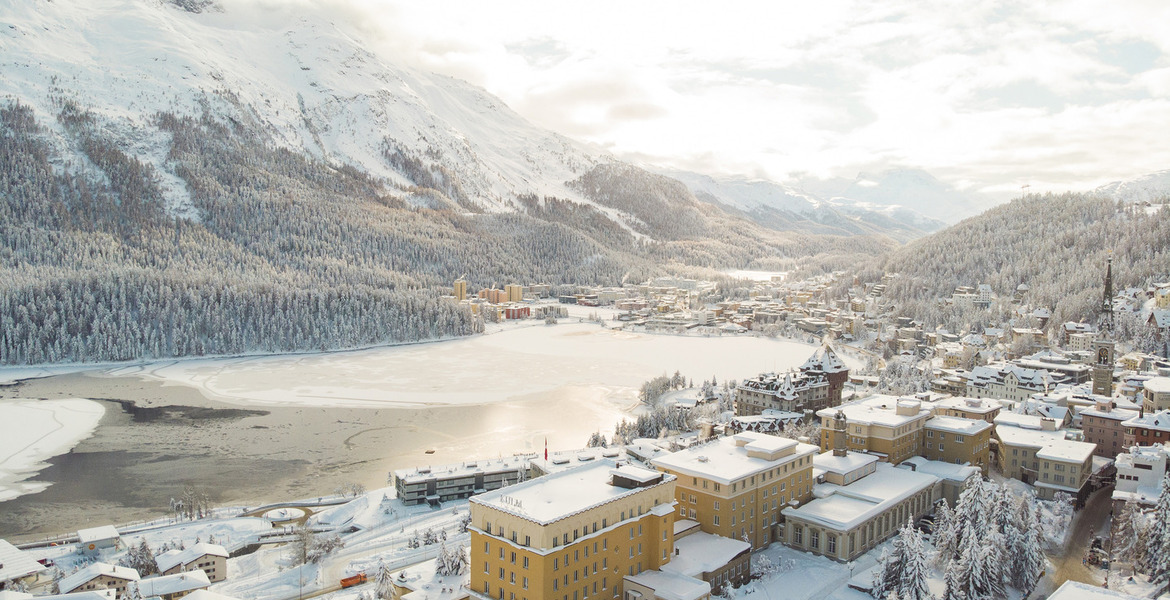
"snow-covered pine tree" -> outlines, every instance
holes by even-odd
[[[1006,598],[1006,591],[1005,587],[1007,576],[1005,562],[1005,537],[994,528],[982,539],[980,557],[982,566],[980,570],[984,576],[987,597],[994,598]]]
[[[446,547],[445,542],[440,542],[440,547],[439,547],[435,562],[435,574],[441,577],[445,577],[451,575],[450,568],[450,558]]]
[[[1153,513],[1153,521],[1147,541],[1147,555],[1148,571],[1150,582],[1158,585],[1159,592],[1164,591],[1170,583],[1170,474],[1163,477],[1161,491]]]
[[[1113,559],[1118,562],[1131,564],[1135,572],[1144,569],[1146,548],[1149,531],[1148,523],[1138,504],[1127,500],[1124,506],[1115,522],[1115,531],[1112,536],[1113,542]]]
[[[944,575],[944,591],[940,600],[966,600],[962,578],[960,561],[952,557],[946,564]]]
[[[889,593],[897,589],[902,577],[906,556],[905,538],[901,535],[897,535],[893,540],[889,547],[883,550],[878,566],[874,572],[873,587],[870,594],[875,598],[886,598]]]
[[[934,600],[927,585],[927,581],[930,573],[925,545],[920,532],[913,528],[908,522],[899,533],[899,537],[903,538],[904,556],[903,567],[900,580],[896,588],[897,596],[903,600]]]
[[[450,553],[452,561],[452,565],[451,570],[453,575],[461,576],[468,573],[470,568],[470,562],[467,550],[463,545],[459,545]]]
[[[1042,526],[1039,515],[1034,506],[1034,499],[1029,493],[1021,500],[1016,513],[1013,539],[1009,540],[1010,565],[1008,569],[1009,583],[1026,595],[1031,592],[1044,568],[1045,557],[1043,553]]]
[[[959,524],[956,513],[949,505],[947,501],[944,499],[939,502],[935,511],[935,523],[933,535],[933,544],[937,552],[936,559],[938,565],[945,567],[955,556],[958,550],[959,534]]]
[[[380,558],[375,571],[376,590],[374,595],[381,600],[390,600],[394,594],[393,578],[390,568]]]

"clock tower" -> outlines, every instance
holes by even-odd
[[[1114,356],[1114,344],[1113,340],[1097,339],[1093,345],[1094,356],[1092,372],[1093,395],[1112,396],[1113,390]]]
[[[1104,284],[1104,293],[1100,311],[1101,315],[1098,321],[1099,331],[1099,338],[1093,343],[1092,381],[1094,395],[1112,396],[1113,389],[1114,355],[1114,342],[1109,338],[1113,332],[1114,323],[1111,257],[1107,261],[1107,269]]]

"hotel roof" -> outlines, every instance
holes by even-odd
[[[806,456],[810,456],[820,451],[818,446],[760,433],[744,432],[731,437],[723,437],[711,442],[652,459],[652,464],[657,467],[704,478],[727,485],[744,478]],[[772,460],[749,456],[749,450],[759,450],[765,452],[779,451],[789,447],[793,448],[792,452]],[[751,440],[742,446],[737,446],[737,441]]]
[[[878,425],[896,427],[904,425],[929,415],[931,410],[923,407],[921,401],[914,398],[875,394],[861,400],[834,407],[819,410],[816,414],[823,418],[833,418],[839,410],[844,413],[848,422],[852,424]],[[906,409],[914,409],[913,414],[907,415],[897,414],[899,405]]]
[[[591,463],[471,497],[469,501],[474,504],[479,504],[541,524],[546,525],[612,501],[635,494],[660,484],[674,480],[674,476],[664,473],[655,473],[663,478],[660,483],[631,489],[611,485],[611,472],[619,466],[611,460],[603,459]],[[637,468],[626,466],[626,470]]]
[[[991,428],[992,424],[984,420],[941,416],[928,419],[925,424],[926,428],[966,435],[975,435]]]

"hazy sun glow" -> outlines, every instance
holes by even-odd
[[[923,168],[955,186],[984,191],[1081,189],[1170,167],[1170,67],[1169,4],[1160,0],[1101,3],[1074,0],[1040,3],[976,0],[959,4],[840,2],[820,3],[598,2],[570,5],[546,2],[398,2],[330,0],[325,14],[357,25],[388,57],[480,84],[534,123],[603,147],[623,158],[706,172],[760,175],[783,181],[800,175],[854,177],[859,172],[898,167]]]

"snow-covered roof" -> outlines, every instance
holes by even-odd
[[[992,424],[982,420],[953,417],[941,416],[928,419],[925,423],[926,428],[942,431],[951,432],[964,435],[975,435],[991,428]]]
[[[97,589],[50,596],[40,596],[44,600],[115,600],[116,590],[112,589]]]
[[[702,580],[672,572],[653,570],[647,570],[637,574],[624,577],[626,580],[653,590],[656,596],[665,600],[697,600],[711,593],[711,584]]]
[[[744,432],[732,437],[723,437],[712,442],[654,458],[651,462],[655,467],[701,477],[727,485],[734,481],[819,452],[818,446],[753,432]],[[767,438],[784,441],[780,443],[793,446],[792,452],[772,460],[749,455],[749,446],[761,447],[769,445]],[[753,440],[743,446],[737,445],[737,440]]]
[[[1090,416],[1120,421],[1124,421],[1139,416],[1139,411],[1119,408],[1111,408],[1108,412],[1094,407],[1082,409],[1079,413],[1082,416]]]
[[[1059,440],[1047,444],[1035,453],[1036,457],[1043,460],[1084,463],[1091,458],[1096,448],[1096,443],[1079,442],[1068,440]]]
[[[878,457],[870,454],[855,452],[848,452],[842,457],[834,456],[833,451],[827,451],[813,457],[814,467],[825,471],[844,474],[849,473],[862,468],[870,464],[879,461]]]
[[[0,582],[21,578],[46,569],[25,552],[17,548],[5,540],[0,539]]]
[[[660,477],[661,473],[645,468],[626,464],[611,470],[611,474],[641,483],[649,483]]]
[[[1132,595],[1079,582],[1067,580],[1057,590],[1048,596],[1048,600],[1140,600],[1138,596]]]
[[[211,585],[207,575],[201,568],[191,571],[170,575],[149,578],[140,580],[137,585],[142,597],[147,598],[155,596],[163,596],[206,588]]]
[[[78,533],[79,543],[84,544],[112,539],[120,537],[119,532],[112,524],[103,526],[79,530]]]
[[[202,542],[180,551],[168,551],[156,556],[156,563],[160,572],[164,572],[176,566],[188,564],[206,555],[218,556],[226,558],[230,555],[223,546]]]
[[[707,533],[699,531],[675,540],[674,545],[676,554],[672,556],[669,563],[662,565],[661,570],[702,579],[703,574],[713,572],[722,567],[738,556],[751,551],[751,544],[741,540]]]
[[[33,598],[33,595],[28,593],[5,589],[6,590],[0,590],[0,600],[27,600]]]
[[[70,575],[63,578],[59,581],[59,590],[64,593],[70,592],[99,576],[107,576],[130,581],[138,581],[140,577],[137,571],[133,569],[101,562],[96,562]]]
[[[184,597],[187,600],[239,600],[238,598],[221,594],[207,590],[196,590]]]
[[[854,424],[879,425],[893,427],[901,426],[930,415],[930,410],[922,407],[921,401],[906,397],[901,398],[889,395],[875,394],[860,400],[834,407],[819,410],[816,414],[822,418],[833,418],[839,410],[844,413],[848,422]],[[899,414],[897,409],[900,404],[905,409],[914,409],[916,404],[917,410],[911,410],[912,414]]]
[[[1001,425],[1012,426],[1018,428],[1040,430],[1043,426],[1043,417],[1036,415],[1022,414],[1010,412],[1002,412],[995,417],[994,422],[997,426]],[[1063,437],[1063,431],[1060,436]]]
[[[933,475],[941,479],[958,482],[963,482],[972,477],[980,476],[982,472],[977,466],[961,465],[943,461],[930,460],[919,456],[913,456],[899,463],[898,468],[911,469],[917,472]]]
[[[531,456],[509,456],[493,459],[473,460],[436,466],[428,466],[395,470],[394,477],[406,483],[413,483],[428,480],[434,478],[450,478],[464,476],[473,476],[478,473],[492,474],[503,473],[513,473],[523,469],[527,469]]]
[[[1163,410],[1148,414],[1128,419],[1121,424],[1126,427],[1133,427],[1163,431],[1170,431],[1170,410]]]
[[[483,505],[545,525],[592,508],[644,490],[649,488],[628,489],[611,485],[611,471],[617,467],[616,463],[606,458],[591,463],[471,497],[470,502]],[[675,480],[673,475],[662,473],[663,483]]]
[[[987,398],[949,397],[937,400],[933,405],[937,408],[942,407],[947,408],[963,410],[968,412],[985,414],[993,411],[1002,409],[1002,404],[995,400]]]
[[[1148,391],[1154,393],[1170,393],[1170,377],[1159,376],[1151,378],[1145,381],[1144,388]]]
[[[816,493],[819,497],[798,508],[785,508],[782,513],[791,518],[797,518],[821,524],[838,531],[847,531],[882,513],[903,500],[938,483],[940,479],[934,475],[898,468],[886,463],[879,463],[874,473],[845,486],[830,484],[820,484],[816,486]]]

